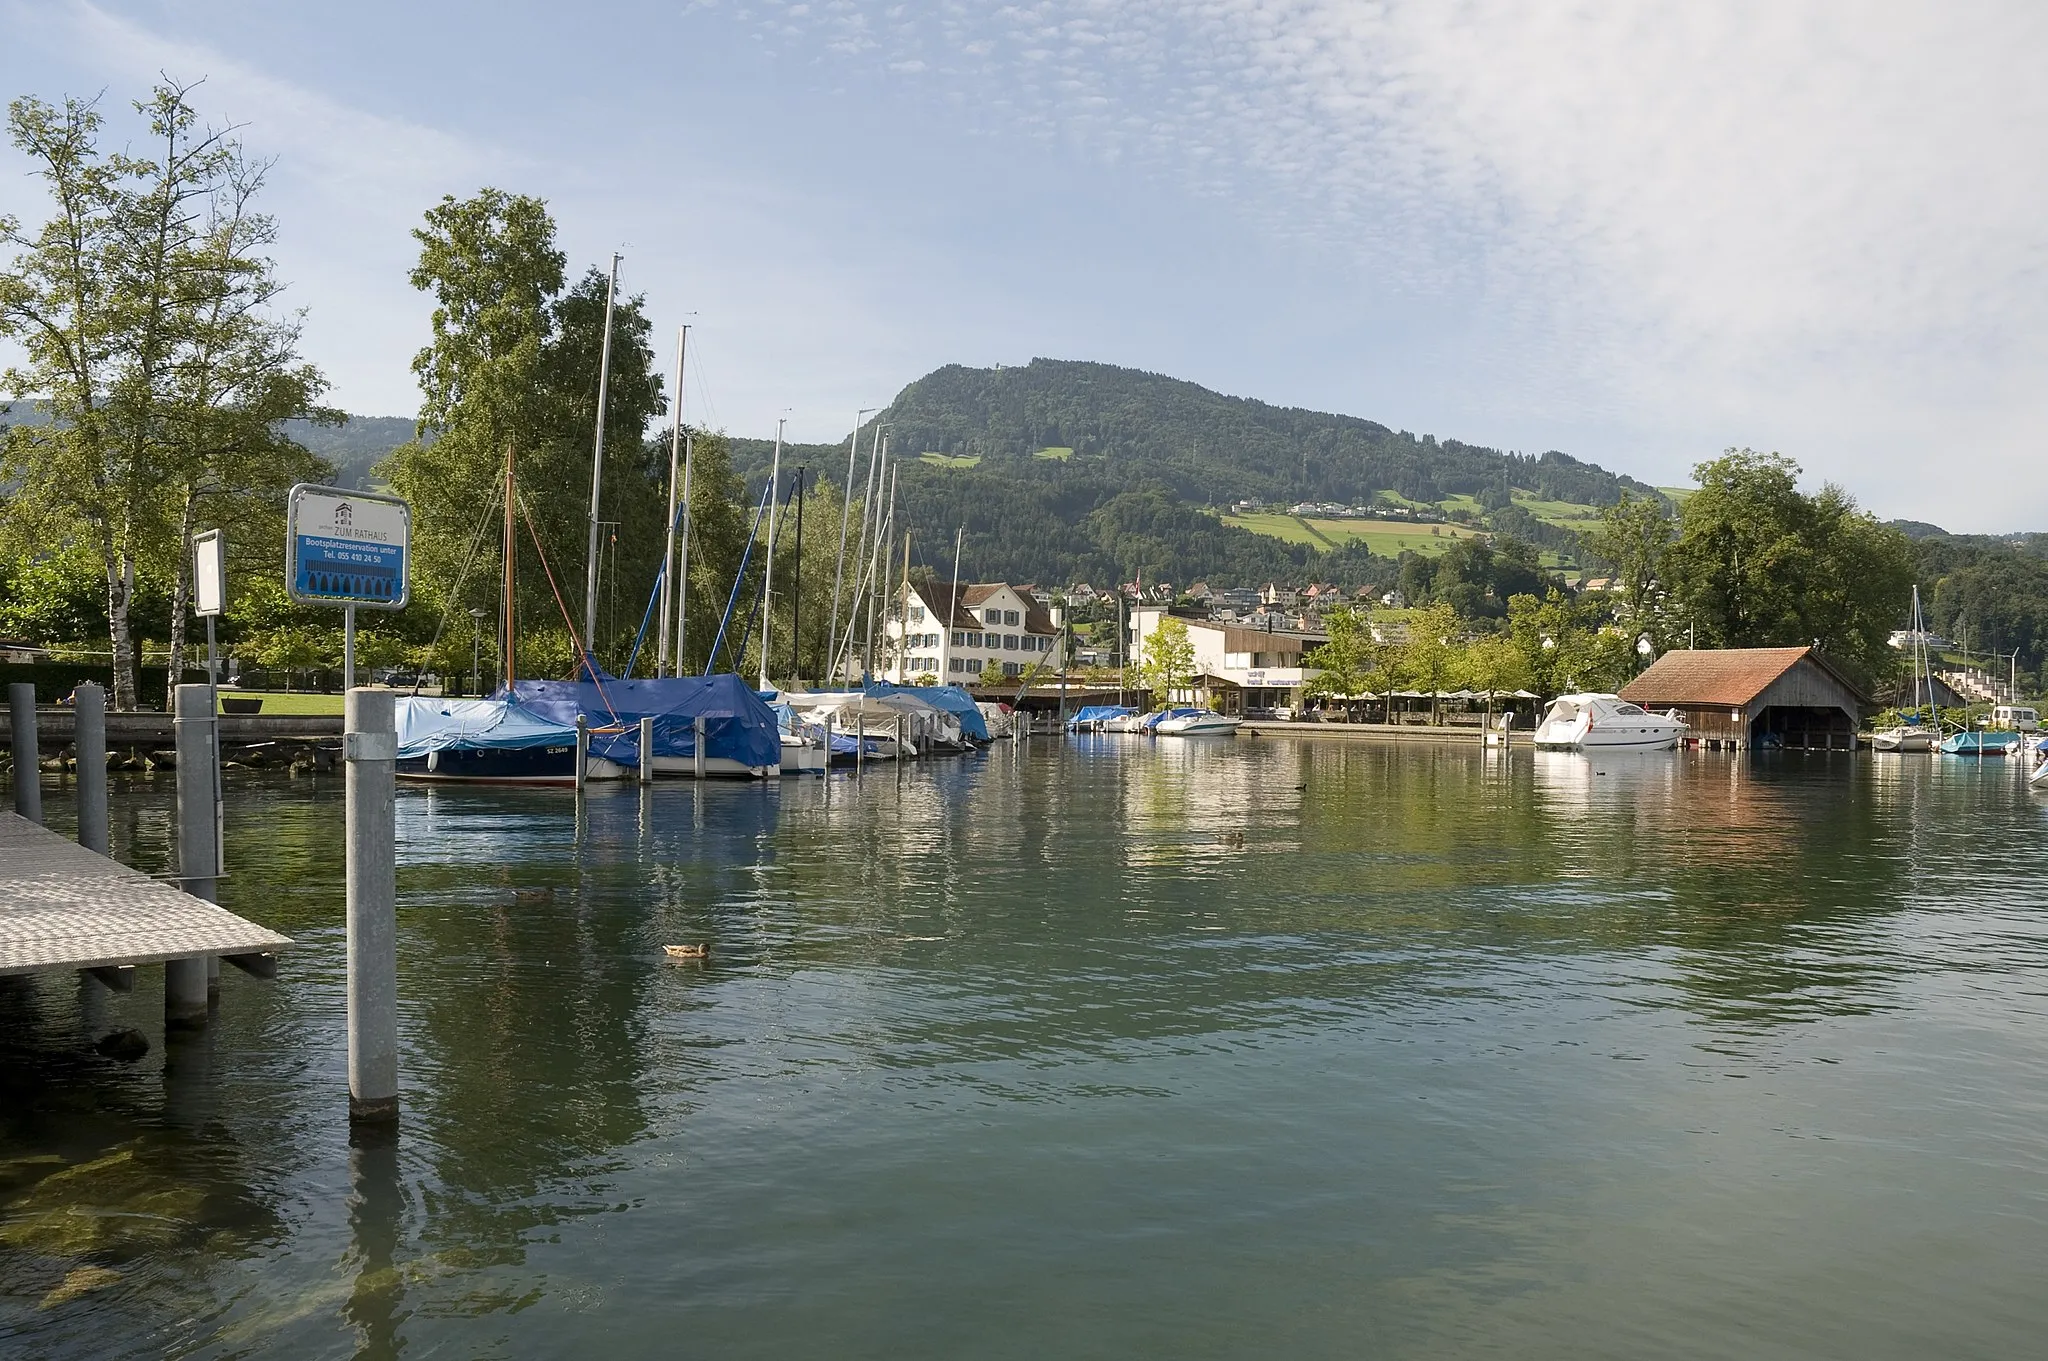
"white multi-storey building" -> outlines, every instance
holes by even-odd
[[[1223,622],[1182,618],[1193,653],[1193,674],[1187,689],[1171,697],[1176,702],[1199,702],[1225,713],[1241,714],[1250,709],[1298,710],[1305,704],[1305,686],[1320,672],[1304,666],[1304,654],[1328,641],[1322,633],[1256,629]],[[1141,605],[1132,610],[1132,666],[1143,666],[1149,643],[1169,611],[1161,606]]]
[[[899,684],[915,684],[921,680],[968,685],[1017,677],[1038,663],[1053,671],[1064,665],[1062,633],[1046,605],[1026,589],[1002,583],[973,584],[938,582],[901,587],[888,623],[885,656],[881,660],[881,677]]]

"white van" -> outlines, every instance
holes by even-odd
[[[2017,706],[2001,705],[1994,708],[1990,724],[1991,728],[2028,733],[2039,731],[2039,716],[2036,708]]]

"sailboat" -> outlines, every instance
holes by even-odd
[[[1916,583],[1913,588],[1910,625],[1912,642],[1914,695],[1912,708],[1903,723],[1872,733],[1872,749],[1881,752],[1933,752],[1940,742],[1939,722],[1934,709],[1931,671],[1926,646],[1927,635]],[[1922,720],[1923,695],[1927,720]]]

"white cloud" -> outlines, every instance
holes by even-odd
[[[1064,138],[1105,161],[1136,161],[1260,220],[1274,238],[1341,253],[1374,288],[1472,310],[1478,336],[1455,358],[1492,391],[1470,394],[1498,426],[1606,427],[1676,467],[1730,441],[1779,445],[1900,514],[1912,509],[1874,486],[1870,471],[1903,476],[1935,457],[1982,458],[2036,520],[2048,520],[2048,473],[2034,452],[2048,406],[2034,377],[2048,353],[2042,221],[2048,219],[2048,85],[2037,78],[2048,41],[2048,10],[2022,3],[1740,3],[1697,5],[1410,0],[1043,0],[986,13],[946,3],[886,32],[870,58],[976,96],[970,107],[1024,135]]]
[[[280,221],[279,262],[290,287],[283,302],[310,311],[308,345],[334,385],[334,398],[358,411],[409,414],[418,402],[405,362],[425,339],[426,306],[405,280],[417,249],[408,232],[439,197],[516,172],[521,163],[507,152],[393,116],[367,112],[254,69],[212,47],[168,37],[87,2],[52,7],[15,4],[3,11],[10,37],[20,48],[35,45],[69,60],[110,90],[103,103],[113,138],[122,136],[125,101],[166,76],[181,82],[202,81],[192,98],[210,120],[241,125],[238,135],[253,155],[274,160],[266,206]],[[393,317],[407,317],[415,326],[394,326]]]

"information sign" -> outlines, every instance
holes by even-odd
[[[301,483],[291,490],[287,518],[288,589],[294,601],[393,610],[403,608],[409,597],[409,507],[401,498]]]
[[[220,530],[209,530],[195,536],[193,541],[194,557],[193,596],[195,615],[209,619],[225,613],[225,585],[224,542]]]

